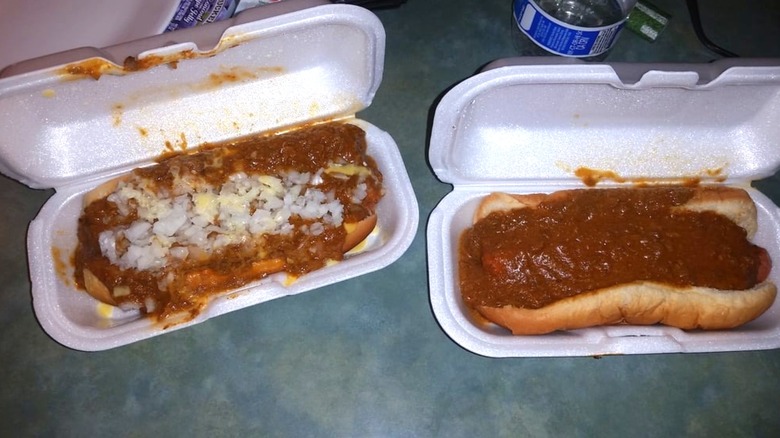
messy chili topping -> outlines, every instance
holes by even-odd
[[[501,307],[505,305],[534,309],[582,292],[638,281],[654,281],[681,287],[702,286],[725,290],[742,290],[750,288],[759,281],[762,258],[767,253],[747,240],[745,230],[724,216],[710,211],[695,212],[673,207],[684,205],[693,195],[693,189],[685,187],[573,190],[566,196],[550,197],[536,207],[491,213],[462,234],[460,242],[459,271],[460,287],[464,301],[471,306]]]
[[[327,123],[271,136],[244,138],[226,143],[205,145],[195,151],[165,157],[153,166],[136,169],[103,196],[86,205],[78,223],[78,247],[75,254],[77,283],[86,288],[93,276],[107,289],[113,301],[122,308],[137,309],[163,319],[174,314],[197,315],[211,296],[263,278],[270,273],[282,271],[298,276],[342,259],[345,239],[351,225],[372,215],[382,195],[382,175],[373,159],[367,153],[365,132],[353,124]]]

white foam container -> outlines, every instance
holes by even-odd
[[[769,198],[750,186],[750,181],[773,174],[780,166],[780,60],[740,60],[697,65],[588,64],[560,59],[501,59],[449,90],[436,107],[429,150],[430,164],[440,180],[453,184],[453,191],[445,196],[430,215],[427,232],[430,297],[433,311],[443,330],[459,345],[477,354],[494,357],[563,356],[752,350],[780,348],[780,299],[758,319],[742,327],[726,331],[686,331],[664,326],[605,326],[537,336],[514,336],[500,326],[475,324],[461,300],[458,281],[458,241],[462,231],[471,225],[475,209],[482,197],[494,191],[517,193],[548,193],[556,190],[587,187],[573,172],[580,167],[611,171],[626,179],[668,182],[697,178],[704,184],[721,184],[746,188],[758,207],[759,228],[754,241],[768,250],[775,265],[769,279],[780,285],[780,209]],[[598,188],[632,184],[605,180]]]
[[[246,11],[234,19],[107,48],[74,51],[18,64],[0,80],[0,171],[32,187],[54,187],[55,192],[29,226],[28,249],[34,311],[44,330],[58,342],[78,350],[104,350],[197,324],[216,316],[287,295],[295,295],[381,269],[399,258],[410,245],[418,225],[418,206],[399,151],[391,135],[354,114],[370,104],[382,80],[385,36],[380,20],[366,9],[347,5],[321,5],[317,2],[286,2]],[[306,275],[286,287],[282,274],[217,297],[195,320],[165,330],[140,314],[102,305],[74,285],[72,264],[68,260],[76,245],[75,232],[84,194],[104,181],[139,166],[150,164],[168,144],[181,148],[300,125],[321,120],[344,120],[366,130],[369,154],[374,157],[385,178],[386,194],[377,207],[378,227],[364,252],[347,257],[343,262]],[[177,57],[188,50],[207,54],[177,61],[175,66],[163,65],[122,75],[104,74],[97,80],[63,76],[64,65],[96,56],[120,64],[127,55],[143,58],[159,56]]]

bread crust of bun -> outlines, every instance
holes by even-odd
[[[709,330],[734,328],[753,320],[770,308],[776,298],[777,290],[773,283],[765,281],[748,290],[738,291],[726,291],[703,287],[691,287],[683,288],[655,282],[640,281],[581,293],[552,303],[538,309],[528,309],[511,306],[496,307],[480,306],[475,309],[486,319],[508,329],[515,335],[534,335],[595,326],[621,324],[645,325],[660,324],[685,329],[702,329]],[[713,211],[728,217],[746,231],[748,238],[752,238],[757,228],[756,206],[744,190],[725,187],[700,187],[686,205],[677,208],[693,211]],[[571,190],[565,190],[547,194],[514,195],[503,193],[494,193],[486,196],[476,210],[474,218],[475,223],[493,212],[524,208],[534,208],[541,202],[552,197],[569,197]]]
[[[765,282],[747,291],[724,291],[703,287],[675,288],[654,282],[637,282],[588,292],[560,300],[538,309],[527,309],[510,306],[498,307],[478,307],[478,312],[487,319],[510,330],[516,335],[531,335],[596,326],[620,324],[646,325],[661,324],[688,330],[695,329],[713,330],[734,328],[757,318],[771,306],[776,296],[775,284]]]

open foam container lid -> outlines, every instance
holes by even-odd
[[[100,49],[79,49],[28,61],[7,68],[0,75],[0,127],[6,134],[0,138],[0,171],[34,188],[57,189],[28,227],[28,250],[34,310],[44,330],[61,344],[80,350],[105,350],[192,325],[221,314],[286,295],[294,295],[383,268],[399,258],[410,245],[419,223],[417,202],[396,143],[389,134],[354,114],[370,104],[382,79],[385,36],[381,23],[373,13],[361,7],[295,0],[247,10],[232,19]],[[374,157],[384,177],[386,193],[377,208],[378,225],[363,252],[346,257],[344,261],[309,274],[286,286],[283,273],[215,298],[195,320],[165,329],[138,314],[103,305],[75,287],[70,256],[77,246],[75,232],[84,194],[104,181],[137,167],[152,163],[162,152],[189,148],[251,134],[276,131],[330,119],[358,125],[367,133],[368,153]]]
[[[750,181],[774,174],[780,164],[780,60],[727,60],[704,64],[591,64],[555,58],[500,59],[449,90],[436,107],[428,157],[436,176],[454,186],[431,213],[427,230],[430,293],[433,311],[443,330],[462,347],[484,356],[564,356],[769,349],[780,347],[780,299],[760,318],[742,327],[727,331],[686,331],[664,326],[605,326],[537,336],[514,336],[500,327],[475,324],[460,297],[457,268],[459,236],[469,226],[479,201],[490,192],[541,193],[586,186],[575,173],[580,168],[610,177],[598,184],[607,187],[643,182],[691,182],[745,187],[758,207],[759,229],[753,241],[767,249],[776,265],[780,260],[780,210],[769,198],[750,186]],[[780,284],[779,269],[773,269],[769,279]]]
[[[166,143],[174,150],[255,133],[280,129],[307,122],[351,116],[370,104],[382,80],[385,32],[377,18],[365,9],[344,5],[324,5],[257,19],[279,5],[270,5],[240,13],[235,19],[165,34],[103,49],[79,49],[17,64],[5,69],[0,80],[0,119],[5,133],[0,143],[0,171],[33,187],[61,187],[86,178],[124,171],[158,156]],[[131,55],[142,68],[138,71],[129,71],[122,66]]]

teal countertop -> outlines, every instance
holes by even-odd
[[[384,80],[372,105],[358,116],[390,132],[400,148],[420,206],[420,225],[414,242],[404,256],[386,269],[298,296],[278,299],[218,317],[194,326],[112,350],[90,353],[71,350],[55,342],[41,329],[33,313],[25,241],[27,226],[52,192],[32,189],[0,176],[0,279],[0,436],[449,436],[780,436],[780,350],[746,352],[559,358],[486,358],[462,349],[442,331],[431,312],[426,265],[425,227],[429,213],[452,187],[437,180],[428,166],[426,155],[433,111],[442,93],[492,60],[517,55],[511,39],[510,0],[410,0],[400,8],[376,11],[387,32]],[[704,21],[711,39],[745,57],[780,57],[780,9],[774,1],[757,2],[749,12],[715,5],[736,3],[705,2]],[[626,31],[607,61],[656,62],[705,62],[718,58],[695,39],[683,1],[653,0],[673,15],[670,25],[653,45]],[[780,205],[780,175],[755,183]]]

